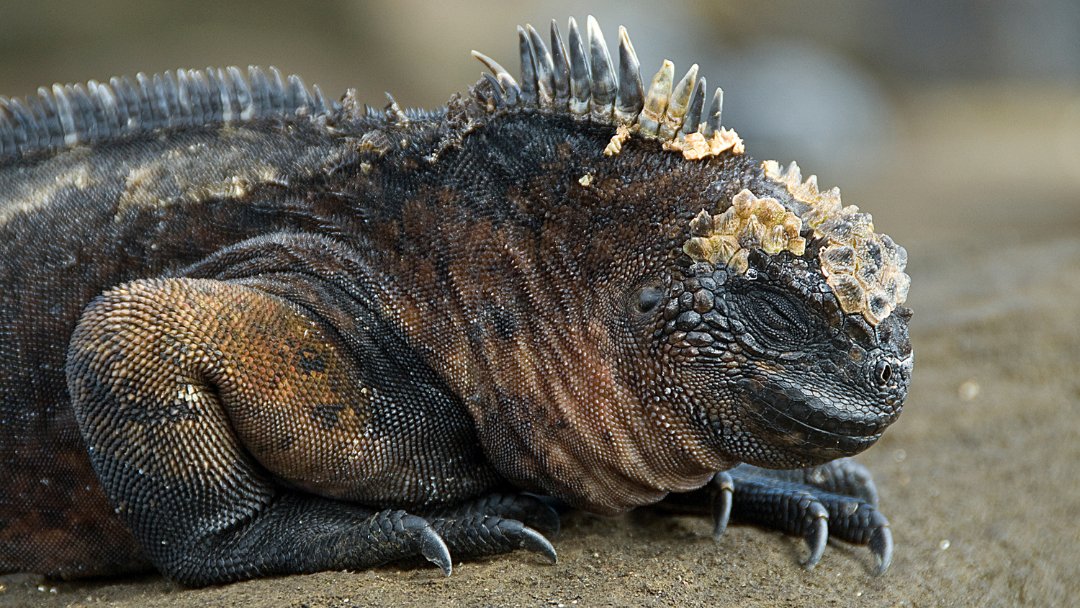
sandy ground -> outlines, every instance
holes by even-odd
[[[986,91],[951,92],[947,100],[912,100],[921,113],[889,167],[872,182],[845,186],[845,201],[858,201],[875,214],[876,224],[909,248],[916,369],[906,411],[878,445],[859,458],[874,470],[896,541],[895,562],[884,576],[872,577],[866,549],[831,544],[818,568],[809,573],[796,565],[806,552],[800,540],[749,527],[735,527],[718,543],[712,542],[705,520],[646,511],[612,519],[573,514],[564,521],[557,566],[525,553],[459,565],[448,579],[432,568],[385,568],[359,573],[325,573],[248,582],[201,590],[183,590],[157,577],[75,584],[42,582],[28,577],[4,577],[0,606],[191,606],[214,605],[322,606],[440,605],[547,606],[659,605],[824,606],[1067,606],[1080,594],[1080,475],[1080,419],[1080,178],[1054,164],[1077,161],[1048,151],[1047,142],[1062,141],[1059,125],[1023,121],[1041,111],[1038,107],[1010,114],[1017,99],[987,100]],[[972,117],[967,103],[976,100],[999,111]],[[1047,113],[1061,108],[1052,95],[1042,97]],[[1014,141],[1007,153],[995,154],[1002,141]]]

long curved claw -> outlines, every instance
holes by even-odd
[[[472,503],[460,506],[456,509],[442,510],[430,518],[431,526],[459,558],[468,558],[504,554],[520,548],[541,554],[554,564],[558,558],[553,546],[542,533],[526,525],[519,520],[486,513],[482,507],[511,511],[523,509],[530,512],[534,505],[505,495],[493,495],[490,499],[484,498]]]
[[[868,544],[873,555],[874,555],[876,564],[875,574],[880,576],[888,569],[891,564],[894,546],[891,531],[887,523],[882,527],[877,528],[872,534]]]
[[[733,501],[734,489],[734,483],[730,475],[726,471],[715,474],[711,482],[713,493],[711,504],[711,513],[714,525],[713,532],[713,540],[719,540],[725,532],[730,519]]]
[[[425,521],[421,520],[424,526],[418,529],[421,539],[420,553],[428,560],[438,566],[446,577],[452,575],[452,561],[449,549],[440,535]]]
[[[813,519],[805,535],[806,542],[811,553],[803,565],[807,570],[811,570],[818,564],[824,552],[829,536],[829,523],[828,514],[824,507],[815,501],[808,507]]]
[[[889,567],[892,558],[893,546],[892,536],[888,520],[881,512],[870,503],[854,498],[827,493],[823,493],[818,497],[826,504],[830,514],[830,529],[834,538],[854,543],[868,545],[875,559],[875,574],[881,574]]]
[[[539,532],[526,526],[521,529],[520,547],[527,550],[544,555],[552,564],[557,563],[557,554],[552,544]]]

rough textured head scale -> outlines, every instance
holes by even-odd
[[[684,251],[695,260],[706,261],[714,265],[722,264],[741,274],[747,270],[750,250],[758,248],[771,255],[787,250],[799,257],[804,254],[806,241],[800,236],[802,220],[773,198],[759,198],[745,188],[733,197],[731,206],[722,213],[714,216],[703,210],[690,222],[691,238],[684,244]]]
[[[826,240],[818,252],[822,271],[845,312],[863,315],[870,324],[876,325],[906,300],[911,278],[904,272],[907,259],[906,250],[892,241],[889,236],[875,233],[871,216],[854,206],[843,207],[838,187],[821,193],[814,175],[803,181],[798,165],[793,161],[785,171],[775,160],[763,162],[764,175],[769,179],[783,185],[800,206],[797,212],[807,227],[813,230],[813,237]]]

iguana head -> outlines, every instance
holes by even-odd
[[[722,450],[739,460],[769,467],[800,467],[854,454],[872,445],[900,413],[910,378],[913,357],[906,327],[911,311],[899,305],[881,319],[860,311],[848,312],[821,260],[834,245],[825,237],[814,237],[807,231],[805,250],[799,256],[787,250],[772,254],[756,246],[735,264],[695,260],[673,273],[669,282],[642,291],[640,309],[653,311],[647,315],[659,351],[682,362],[671,372],[698,395],[691,407],[702,423],[710,427]]]
[[[902,306],[907,294],[906,251],[887,236],[874,233],[872,218],[855,207],[842,207],[838,188],[820,193],[814,175],[803,183],[797,164],[782,172],[775,161],[767,161],[759,167],[765,182],[782,185],[759,196],[746,187],[734,195],[722,213],[702,211],[691,222],[683,251],[693,262],[667,296],[662,334],[673,348],[696,353],[696,359],[739,362],[719,383],[736,387],[737,403],[713,403],[707,416],[728,453],[764,466],[800,466],[853,454],[871,446],[899,414],[908,389],[913,358],[907,330],[910,310]],[[695,364],[689,374],[693,383],[716,382],[716,372]]]
[[[900,413],[911,375],[912,352],[908,337],[906,252],[887,236],[875,233],[870,216],[842,203],[838,189],[820,191],[814,176],[804,181],[798,167],[750,160],[737,133],[720,126],[722,94],[718,89],[706,106],[705,82],[693,67],[676,83],[672,64],[666,60],[646,90],[638,74],[638,61],[625,30],[620,30],[618,79],[597,24],[590,18],[587,44],[571,19],[568,47],[553,27],[550,50],[533,28],[519,29],[522,65],[521,83],[491,59],[476,54],[493,72],[473,93],[489,114],[485,137],[528,140],[527,130],[542,132],[542,144],[509,146],[539,167],[534,188],[525,176],[515,188],[549,192],[531,203],[549,231],[565,229],[564,242],[574,242],[572,267],[551,262],[552,284],[569,283],[569,274],[583,275],[586,302],[577,309],[575,337],[591,341],[579,361],[567,350],[568,374],[590,373],[610,388],[585,387],[565,397],[588,415],[556,406],[566,444],[537,457],[537,468],[577,467],[607,492],[560,486],[553,490],[589,506],[618,507],[655,499],[657,494],[702,483],[708,473],[740,461],[770,467],[799,467],[857,453],[873,444]],[[500,440],[491,442],[491,452],[502,450]]]

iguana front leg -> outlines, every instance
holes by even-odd
[[[446,543],[426,519],[398,510],[378,510],[344,502],[393,492],[389,477],[404,485],[413,477],[408,467],[435,466],[448,455],[432,453],[429,462],[418,462],[403,448],[409,441],[379,432],[377,386],[366,382],[360,363],[344,355],[340,338],[293,302],[237,282],[200,279],[140,280],[108,291],[86,310],[71,341],[68,362],[69,389],[93,465],[116,508],[152,560],[167,576],[189,585],[211,584],[260,575],[365,567],[419,554],[450,572],[450,554]]]
[[[877,573],[883,573],[891,563],[893,543],[888,520],[877,508],[878,495],[870,473],[863,465],[844,457],[816,467],[790,470],[773,470],[747,465],[740,465],[728,471],[718,473],[706,487],[695,492],[669,497],[669,506],[707,508],[711,511],[715,538],[720,539],[730,521],[750,523],[804,537],[811,552],[804,564],[811,569],[820,561],[829,537],[869,547],[875,559]]]

